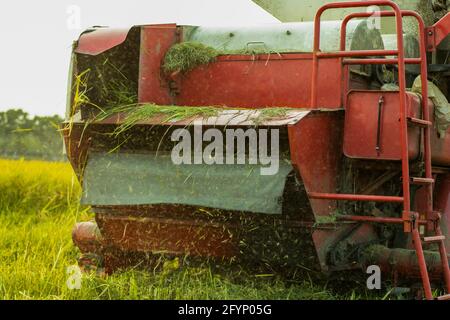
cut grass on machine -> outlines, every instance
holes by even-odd
[[[165,57],[163,66],[163,70],[168,74],[176,72],[186,73],[201,65],[208,64],[216,60],[217,56],[219,56],[220,52],[213,48],[200,43],[192,42],[185,42],[176,44],[170,48]]]
[[[269,50],[266,47],[262,48],[252,48],[248,47],[245,49],[232,51],[220,50],[204,45],[204,44],[192,41],[189,41],[176,44],[170,48],[165,56],[163,66],[163,70],[166,74],[179,73],[185,73],[190,71],[199,66],[208,64],[216,61],[217,57],[221,55],[229,55],[233,54],[238,55],[247,55],[252,56],[260,54],[270,54],[274,53],[279,54],[278,52]]]
[[[199,118],[199,117],[206,118],[219,116],[220,111],[231,110],[231,108],[217,107],[203,107],[181,106],[163,106],[151,104],[119,106],[111,109],[102,110],[92,121],[102,121],[118,114],[124,114],[122,122],[116,127],[112,134],[118,136],[131,129],[140,122],[148,120],[158,116],[164,116],[159,120],[163,123],[172,123],[184,120]],[[255,116],[252,120],[256,126],[268,120],[285,117],[290,112],[296,109],[280,107],[278,108],[264,108],[255,110]],[[232,108],[234,110],[250,110],[243,108]]]
[[[70,118],[78,112],[82,106],[90,106],[97,110],[96,115],[91,121],[102,121],[116,114],[126,114],[124,122],[113,132],[117,135],[125,132],[141,121],[147,120],[155,116],[165,116],[163,121],[168,123],[196,117],[213,117],[226,108],[214,106],[189,107],[181,106],[160,106],[153,104],[137,104],[137,95],[130,80],[125,76],[121,70],[106,58],[100,67],[96,67],[94,73],[90,68],[80,72],[74,79],[72,103]],[[196,42],[184,42],[175,45],[167,52],[162,68],[165,73],[172,73],[176,72],[185,73],[190,71],[199,66],[214,62],[219,55],[226,53]],[[259,116],[253,120],[256,125],[272,118],[284,117],[292,108],[267,108],[259,109]],[[243,51],[238,54],[256,54],[255,52]],[[102,100],[102,104],[96,102]]]

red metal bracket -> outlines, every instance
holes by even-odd
[[[431,27],[426,28],[426,32],[427,50],[430,51],[435,51],[442,42],[450,33],[450,13],[447,13],[446,15]]]
[[[403,223],[404,227],[404,232],[406,233],[410,233],[421,224],[420,221],[420,216],[418,213],[409,211],[403,211],[402,216]]]

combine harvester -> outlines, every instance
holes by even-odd
[[[433,300],[432,287],[444,287],[450,294],[449,250],[450,244],[450,111],[448,103],[449,51],[450,14],[437,2],[428,8],[419,0],[393,2],[382,0],[340,2],[291,0],[254,1],[286,23],[256,27],[216,28],[169,24],[136,26],[128,30],[97,28],[85,31],[74,45],[67,119],[63,126],[68,157],[83,187],[82,203],[93,207],[96,222],[77,224],[73,234],[74,241],[83,253],[80,264],[99,263],[108,273],[158,254],[244,261],[269,265],[302,267],[327,273],[379,265],[385,278],[410,282],[421,279],[425,297]],[[209,147],[213,137],[230,137],[230,133],[245,133],[245,148],[217,149],[207,157],[192,160],[188,153],[183,164],[175,162],[173,155],[183,137],[200,133],[201,141],[192,139],[193,158]],[[382,12],[367,12],[368,6],[379,6]],[[221,164],[221,156],[236,165]],[[374,27],[380,17],[381,28]]]

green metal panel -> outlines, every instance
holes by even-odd
[[[253,0],[283,22],[288,23],[256,26],[215,27],[207,26],[184,26],[183,31],[183,40],[199,42],[221,51],[233,53],[238,52],[254,52],[258,53],[265,52],[312,52],[314,27],[312,20],[320,6],[334,1],[325,0],[317,1],[295,0]],[[339,38],[342,18],[350,12],[367,11],[366,7],[346,10],[342,9],[328,11],[324,14],[321,29],[321,50],[327,52],[339,50]],[[419,11],[428,26],[434,22],[435,14],[429,0],[397,0],[396,2],[404,9]],[[352,38],[357,26],[361,24],[361,20],[354,19],[348,26],[347,48],[372,49],[369,42],[376,33],[370,31],[366,25],[367,32],[362,33],[368,37]],[[380,19],[380,34],[396,34],[395,19],[390,17]],[[414,18],[406,17],[404,21],[404,30],[406,34],[418,35],[417,24]],[[380,8],[384,10],[391,10],[388,8]]]
[[[349,0],[336,0],[334,1],[324,0],[251,0],[278,19],[283,22],[292,22],[313,21],[318,8],[327,3],[334,2],[343,2]],[[336,11],[328,13],[324,18],[327,20],[338,20],[345,14],[356,11],[354,10],[345,9],[345,10]]]
[[[204,26],[195,27],[189,26],[184,26],[183,41],[190,41],[199,42],[223,52],[290,52],[312,52],[313,42],[313,34],[314,27],[312,22],[272,24],[257,26],[216,27]],[[340,42],[340,33],[341,21],[326,21],[322,23],[321,38],[321,47],[322,51],[338,51]],[[370,33],[367,26],[362,24],[361,20],[353,20],[348,26],[347,47],[357,47],[362,49],[371,48],[363,44],[372,40],[367,37],[352,38],[358,26],[366,29],[365,35]],[[354,40],[363,43],[354,44]]]
[[[92,153],[89,157],[83,181],[83,190],[82,203],[89,205],[134,205],[175,204],[190,205],[236,211],[241,211],[270,214],[281,214],[282,210],[281,202],[288,174],[293,170],[291,164],[285,161],[281,161],[278,173],[272,176],[260,175],[260,165],[176,165],[172,163],[170,155],[140,154],[106,154]]]
[[[325,4],[333,2],[344,2],[349,0],[313,0],[315,1],[307,0],[251,0],[270,13],[279,20],[283,22],[313,21],[316,13],[319,8]],[[434,15],[431,5],[431,0],[394,0],[402,9],[406,9],[418,11],[423,17],[428,25],[433,23]],[[326,13],[323,17],[324,20],[339,20],[349,13],[364,10],[364,8],[360,9],[347,9],[333,10]],[[382,25],[382,29],[383,33],[395,33],[395,25],[392,19],[385,19]],[[414,30],[415,28],[413,23],[411,24],[407,22],[405,24],[405,28]]]

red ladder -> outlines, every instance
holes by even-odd
[[[383,0],[360,1],[333,3],[325,5],[318,10],[315,20],[311,102],[311,108],[317,108],[319,58],[342,58],[343,64],[350,65],[375,64],[398,64],[400,105],[400,134],[402,162],[402,197],[346,194],[339,194],[309,193],[310,199],[321,199],[350,201],[393,202],[403,203],[403,213],[401,218],[382,218],[358,216],[346,216],[348,220],[367,222],[394,223],[403,223],[405,233],[411,233],[414,246],[417,255],[425,296],[427,300],[432,300],[433,296],[420,233],[419,226],[423,224],[427,225],[428,232],[434,232],[435,236],[429,236],[424,238],[425,243],[438,243],[447,294],[437,299],[442,300],[450,299],[450,272],[445,243],[445,239],[440,228],[440,214],[433,211],[433,197],[434,181],[432,173],[431,142],[431,133],[432,123],[430,119],[428,100],[427,60],[426,56],[425,31],[425,25],[422,17],[413,11],[401,10],[397,4],[391,1]],[[380,50],[346,51],[346,28],[349,21],[354,18],[372,17],[373,13],[369,12],[354,13],[347,16],[343,21],[341,31],[341,47],[339,52],[326,53],[320,52],[320,38],[321,16],[328,9],[369,7],[374,6],[390,6],[394,11],[385,11],[378,13],[383,17],[390,16],[396,18],[397,40],[397,50]],[[406,81],[405,64],[420,64],[421,68],[423,119],[407,118],[406,97]],[[425,172],[424,177],[410,177],[408,141],[408,124],[422,128],[424,137],[424,150]],[[406,59],[404,54],[403,35],[403,23],[401,19],[405,16],[413,17],[418,21],[420,34],[420,58]],[[426,220],[420,219],[419,213],[411,211],[410,190],[412,184],[426,186]],[[396,56],[396,59],[380,58],[358,59],[358,57],[370,57],[373,56]]]

